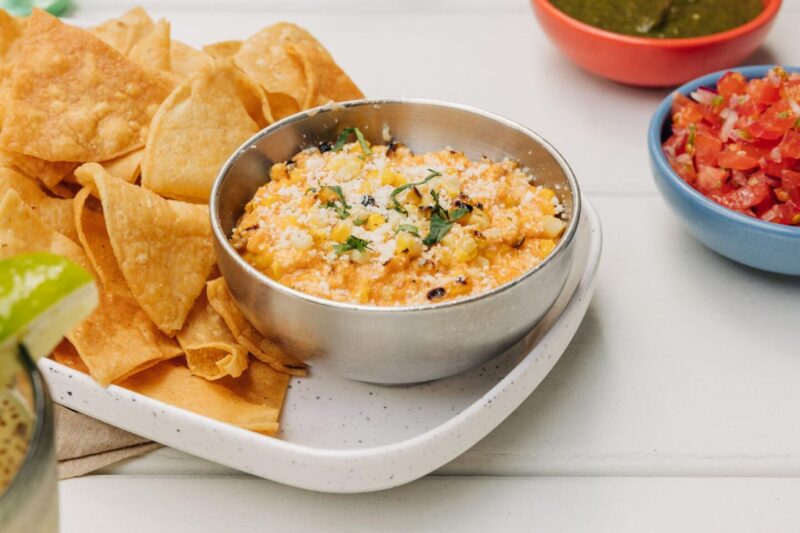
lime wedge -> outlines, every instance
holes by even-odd
[[[23,346],[34,360],[49,354],[67,333],[91,313],[98,303],[98,291],[91,274],[81,267],[63,257],[47,253],[36,253],[18,256],[0,261],[0,389],[8,384],[15,365],[15,359],[19,345]]]

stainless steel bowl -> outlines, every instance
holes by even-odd
[[[515,123],[483,111],[454,104],[423,100],[362,100],[310,110],[277,122],[250,139],[227,161],[216,180],[211,195],[210,208],[218,265],[243,313],[257,329],[314,366],[326,366],[343,376],[362,381],[391,384],[427,381],[453,375],[477,365],[508,349],[540,321],[563,288],[573,260],[573,239],[580,216],[580,194],[573,172],[554,148],[537,134]],[[347,126],[358,126],[371,143],[385,143],[385,131],[417,152],[435,151],[450,147],[465,152],[470,158],[515,159],[531,170],[540,184],[554,188],[566,210],[567,228],[558,246],[540,265],[511,282],[486,293],[464,299],[430,305],[382,307],[336,302],[308,295],[274,281],[245,262],[227,241],[247,202],[268,179],[271,164],[285,161],[302,149],[337,138],[339,132]]]

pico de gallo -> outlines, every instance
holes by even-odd
[[[705,196],[728,208],[765,221],[800,226],[800,73],[788,73],[780,67],[774,67],[765,78],[746,79],[740,72],[728,72],[722,76],[715,87],[700,88],[687,96],[676,92],[672,106],[672,134],[663,144],[663,149],[671,166],[682,179]]]

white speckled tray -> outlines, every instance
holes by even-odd
[[[541,382],[565,350],[584,315],[593,292],[595,275],[601,253],[601,226],[596,212],[589,202],[584,202],[584,212],[576,239],[575,265],[565,288],[541,326],[506,353],[479,368],[454,377],[420,385],[391,387],[354,382],[313,369],[310,378],[293,380],[284,407],[281,438],[271,438],[198,416],[115,386],[103,389],[88,377],[48,359],[39,363],[58,403],[176,449],[262,477],[306,489],[330,492],[366,492],[394,487],[426,475],[464,452],[503,421]]]

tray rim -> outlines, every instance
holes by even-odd
[[[538,334],[528,352],[508,374],[463,410],[429,430],[404,440],[365,448],[341,449],[321,448],[265,436],[174,407],[115,385],[103,389],[88,376],[49,359],[42,359],[39,364],[47,379],[57,403],[187,453],[261,477],[289,485],[317,491],[343,493],[365,492],[385,489],[404,484],[427,474],[460,455],[489,433],[512,413],[535,389],[561,357],[582,320],[592,296],[602,251],[602,226],[595,207],[584,197],[584,215],[589,228],[589,249],[586,267],[563,309],[548,328]],[[67,390],[69,384],[83,387],[87,396],[113,404],[121,401],[138,402],[146,410],[165,414],[182,427],[171,432],[153,425],[151,431],[143,430],[137,414],[120,421],[118,410],[101,403],[94,405]],[[533,355],[554,333],[568,310],[576,319],[569,326],[568,339],[554,357],[548,357],[546,363]],[[201,449],[193,439],[192,432],[200,438],[209,434],[224,437],[222,447],[230,447],[235,441],[238,454],[222,456],[221,450]],[[247,456],[255,460],[255,464],[247,464]]]

